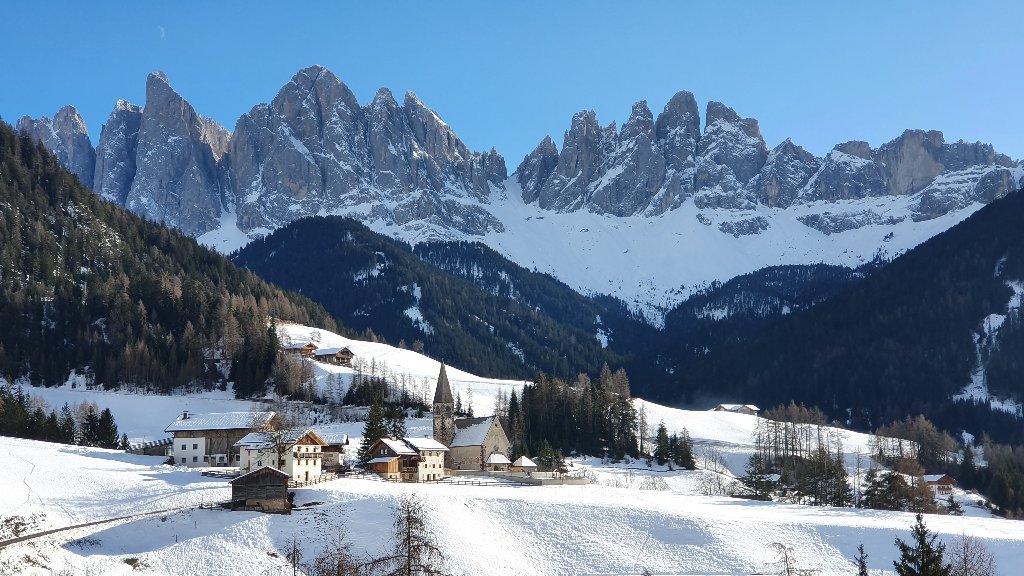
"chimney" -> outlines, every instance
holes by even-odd
[[[189,416],[188,411],[183,411],[182,419],[184,420],[189,418]]]

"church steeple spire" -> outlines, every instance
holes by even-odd
[[[450,446],[455,437],[454,401],[444,364],[442,363],[440,369],[433,402],[433,438],[446,446]]]

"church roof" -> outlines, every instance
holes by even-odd
[[[494,416],[490,417],[466,418],[455,420],[456,431],[454,440],[452,442],[451,447],[455,447],[478,446],[483,444],[487,434],[494,422]]]
[[[453,397],[444,364],[442,363],[441,365],[434,397],[433,404],[443,403],[450,404],[454,403]]]

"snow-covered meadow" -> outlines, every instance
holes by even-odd
[[[297,511],[286,517],[196,507],[229,498],[228,480],[203,477],[200,472],[164,465],[161,458],[0,437],[0,518],[29,518],[32,532],[151,511],[183,509],[60,532],[0,549],[0,574],[125,574],[135,571],[125,560],[135,558],[147,574],[291,574],[285,552],[298,540],[307,560],[343,536],[357,556],[379,555],[389,546],[392,512],[400,496],[417,496],[454,574],[466,574],[735,574],[774,573],[778,556],[772,544],[790,546],[798,567],[819,570],[822,575],[850,574],[857,545],[864,543],[872,570],[891,574],[897,536],[907,538],[914,516],[906,513],[812,507],[705,495],[703,485],[710,471],[673,471],[641,461],[612,464],[596,458],[570,458],[571,472],[589,475],[595,482],[586,486],[525,487],[506,485],[470,486],[449,484],[403,485],[368,479],[344,478],[296,490]],[[152,396],[93,390],[68,386],[28,391],[53,406],[88,401],[111,408],[121,429],[135,441],[167,437],[163,430],[181,411],[204,412],[252,410],[259,402],[232,400],[228,391],[178,396]],[[722,462],[724,479],[740,474],[752,450],[756,417],[726,412],[682,410],[637,400],[652,430],[662,421],[672,433],[686,428],[694,440],[698,464]],[[978,537],[995,553],[1001,575],[1016,575],[1024,564],[1024,523],[993,518],[968,495],[959,492],[966,516],[926,516],[927,525],[948,542],[963,533]],[[440,364],[415,352],[315,331],[322,347],[349,346],[358,358],[397,379],[434,385]],[[522,386],[522,382],[482,378],[448,367],[453,390],[472,397],[478,414],[488,413],[498,394]],[[317,387],[347,386],[356,370],[316,363]],[[839,431],[851,470],[868,451],[868,435]],[[281,333],[293,342],[311,338],[314,328],[283,324]],[[358,443],[362,422],[343,422],[324,426],[326,431],[347,433]],[[430,417],[408,420],[410,436],[431,434]]]

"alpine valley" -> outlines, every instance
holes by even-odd
[[[471,152],[445,122],[410,92],[399,102],[384,88],[365,106],[330,70],[315,66],[298,71],[269,104],[256,104],[230,131],[197,113],[160,72],[148,75],[144,107],[118,100],[93,149],[84,121],[70,105],[51,118],[21,118],[17,128],[43,144],[94,193],[147,219],[179,229],[263,277],[318,302],[353,334],[409,345],[484,376],[529,378],[541,371],[564,378],[623,366],[640,396],[673,403],[742,397],[769,405],[795,398],[813,403],[852,425],[868,429],[907,412],[924,413],[951,429],[963,428],[977,414],[996,410],[991,434],[1018,442],[1013,429],[1024,393],[1015,382],[1020,356],[1020,255],[1007,214],[1017,214],[1024,165],[981,143],[949,142],[937,131],[911,130],[876,148],[858,140],[839,144],[822,158],[787,140],[769,149],[757,122],[716,101],[708,103],[702,117],[694,94],[679,91],[656,117],[643,100],[635,104],[626,123],[601,125],[593,111],[575,113],[560,145],[548,136],[510,173],[498,151]],[[844,388],[842,375],[855,376],[860,385]],[[854,394],[879,387],[890,393]]]

